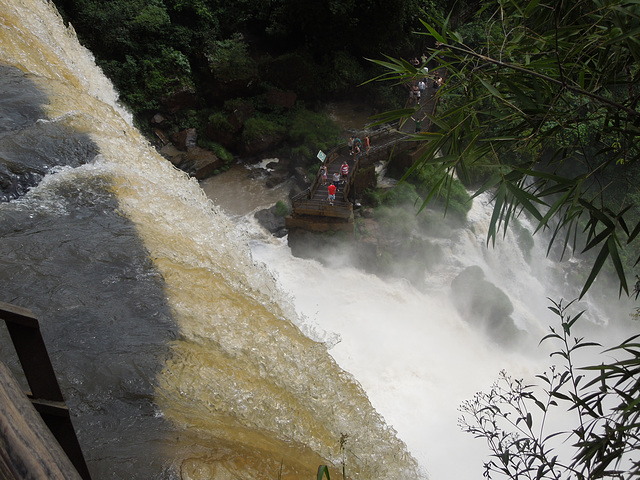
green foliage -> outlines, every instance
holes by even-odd
[[[161,32],[163,28],[166,28],[171,22],[169,15],[163,5],[151,2],[147,2],[144,6],[133,18],[131,23],[134,30],[139,30],[146,33],[152,34]]]
[[[466,221],[466,216],[472,205],[471,198],[463,184],[457,179],[451,176],[443,177],[439,176],[437,166],[433,164],[424,164],[417,168],[413,169],[410,176],[405,176],[406,180],[415,186],[416,196],[420,196],[420,203],[423,209],[426,204],[424,201],[425,196],[431,195],[434,204],[442,207],[456,219],[460,221]],[[401,181],[397,188],[406,183]],[[444,182],[444,187],[439,183]]]
[[[322,480],[326,475],[327,480],[330,480],[330,476],[328,467],[325,465],[321,465],[318,467],[317,476],[317,480]]]
[[[598,251],[581,293],[586,293],[608,259],[616,273],[621,291],[629,292],[625,271],[639,260],[637,242],[640,226],[637,211],[626,196],[613,200],[620,188],[628,192],[638,191],[638,182],[626,183],[620,175],[620,164],[631,165],[639,160],[640,112],[637,107],[640,95],[637,61],[640,56],[640,46],[633,32],[640,31],[640,17],[636,3],[619,0],[604,3],[593,0],[580,0],[570,3],[533,0],[500,0],[485,5],[476,23],[463,33],[473,37],[469,44],[461,33],[452,29],[448,20],[423,22],[424,34],[438,46],[432,52],[433,63],[446,70],[446,83],[438,92],[441,103],[434,121],[436,128],[428,137],[429,141],[420,160],[413,167],[413,171],[428,163],[436,165],[436,182],[425,197],[427,203],[443,189],[454,185],[447,181],[455,170],[461,178],[469,178],[473,166],[497,163],[492,174],[476,192],[494,191],[494,210],[487,239],[494,242],[500,230],[508,227],[511,220],[523,210],[538,222],[537,230],[551,230],[551,246],[556,240],[583,252]],[[389,57],[373,62],[386,68],[387,72],[376,79],[403,82],[419,76],[420,72],[406,61]],[[636,251],[627,266],[622,263],[620,250]],[[404,113],[381,115],[385,121]]]
[[[322,89],[329,92],[342,93],[350,92],[354,85],[358,85],[362,83],[367,79],[365,71],[362,66],[360,61],[345,51],[337,51],[329,58],[330,64],[326,66],[323,72],[323,76]]]
[[[264,114],[277,108],[264,104],[264,85],[295,92],[299,99],[311,105],[323,103],[330,97],[358,97],[371,104],[390,105],[396,101],[393,87],[372,85],[356,88],[364,79],[370,77],[371,65],[362,60],[364,51],[379,52],[383,46],[399,52],[397,45],[406,45],[408,36],[415,25],[419,2],[394,0],[381,4],[377,2],[319,2],[311,4],[289,0],[224,2],[216,0],[54,0],[67,23],[72,24],[81,42],[95,55],[96,61],[116,87],[123,102],[131,109],[138,124],[144,129],[152,111],[164,111],[164,98],[184,88],[193,89],[206,108],[216,108],[227,96],[242,96]],[[308,142],[301,142],[300,149],[313,151]]]
[[[366,189],[362,194],[362,200],[364,204],[373,207],[377,207],[381,205],[383,200],[382,199],[382,195],[380,190],[374,189]]]
[[[278,201],[275,206],[275,210],[274,214],[277,216],[281,217],[285,217],[291,213],[291,207],[286,203],[282,201]]]
[[[421,200],[416,190],[416,186],[407,182],[403,182],[383,194],[383,201],[384,205],[389,206],[414,205],[419,204]]]
[[[174,123],[175,127],[178,131],[187,129],[194,128],[200,131],[202,127],[198,111],[191,109],[180,111]]]
[[[289,122],[288,133],[290,141],[297,145],[306,145],[315,157],[318,150],[322,150],[326,152],[341,142],[341,128],[329,118],[326,114],[318,113],[302,108],[298,108],[293,112],[292,117]]]
[[[600,365],[578,368],[575,363],[579,352],[599,345],[575,334],[576,324],[583,311],[572,317],[567,313],[570,305],[554,302],[550,309],[559,317],[561,329],[553,329],[542,341],[556,341],[561,347],[551,355],[561,360],[562,365],[536,377],[540,385],[529,384],[511,378],[504,372],[489,393],[480,393],[462,405],[461,429],[479,438],[485,439],[492,453],[492,459],[485,464],[485,476],[490,479],[494,473],[511,478],[557,479],[561,478],[594,479],[603,478],[628,479],[640,477],[640,464],[637,460],[637,453],[640,446],[640,411],[637,400],[640,394],[640,386],[637,375],[640,364],[640,350],[637,335],[606,351],[606,360]],[[553,419],[555,413],[572,414],[572,421],[566,430],[556,431]]]
[[[66,16],[66,20],[72,23],[82,43],[90,49],[107,76],[114,82],[124,102],[130,106],[136,115],[158,108],[158,100],[181,87],[192,87],[195,83],[191,66],[190,49],[197,43],[192,32],[182,28],[172,17],[172,10],[163,0],[115,0],[108,2],[93,0],[57,0],[56,4]]]
[[[280,135],[285,133],[285,128],[273,121],[264,118],[252,117],[245,122],[242,137],[243,141],[247,143],[258,140],[265,135]]]
[[[247,46],[241,34],[237,34],[228,39],[214,41],[207,54],[210,69],[213,73],[215,78],[224,83],[238,80],[247,81],[257,75],[257,66],[254,60],[249,56]]]
[[[230,165],[233,161],[234,158],[232,153],[230,152],[218,143],[209,141],[205,139],[198,138],[198,145],[203,148],[207,149],[211,151],[220,159],[226,164],[224,165]]]
[[[374,210],[374,219],[379,223],[381,231],[386,236],[403,238],[408,239],[416,228],[417,223],[416,216],[414,211],[405,207],[398,207],[382,206]]]
[[[144,58],[127,55],[123,61],[117,60],[105,61],[102,66],[105,72],[119,88],[122,99],[137,112],[155,109],[159,107],[158,101],[163,97],[172,93],[180,88],[193,86],[190,78],[191,72],[189,62],[181,53],[167,47],[161,49],[157,54]]]
[[[222,132],[233,132],[234,129],[230,123],[226,114],[222,112],[216,112],[208,116],[208,123],[214,130]]]

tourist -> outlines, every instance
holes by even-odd
[[[415,123],[415,133],[420,133],[421,131],[421,123],[423,119],[417,119],[412,116],[411,118]]]
[[[333,184],[329,184],[328,189],[328,200],[331,206],[332,205],[334,204],[336,191],[336,186]]]
[[[370,138],[367,134],[367,136],[365,136],[364,141],[365,153],[368,153],[370,149]]]
[[[418,87],[420,92],[420,97],[423,94],[426,88],[426,83],[422,80],[421,79],[418,83]]]
[[[357,159],[361,153],[361,149],[359,145],[356,143],[354,146],[353,155],[354,161],[357,160]]]
[[[352,134],[349,139],[348,144],[350,152],[351,154],[353,151],[354,141],[354,137]]]
[[[334,172],[333,175],[333,184],[337,187],[339,184],[340,180],[340,176],[339,172]]]
[[[323,187],[324,185],[325,187],[327,180],[327,169],[325,165],[322,165],[320,168],[320,173]]]
[[[345,162],[344,160],[340,169],[341,177],[342,181],[346,181],[349,171],[349,166],[345,159]],[[354,148],[357,148],[357,146],[354,146]]]

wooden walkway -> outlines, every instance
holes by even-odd
[[[328,153],[324,162],[328,172],[326,185],[322,184],[319,168],[312,185],[292,199],[292,214],[285,219],[288,230],[298,228],[314,231],[332,231],[341,230],[348,232],[353,230],[353,205],[355,201],[354,183],[361,167],[389,160],[391,156],[416,148],[416,119],[421,121],[421,131],[427,131],[433,126],[428,117],[434,113],[438,96],[431,85],[424,93],[419,106],[411,116],[404,121],[380,129],[370,135],[371,145],[369,152],[363,152],[357,160],[351,157],[349,146],[343,145],[335,148]],[[344,160],[349,166],[349,173],[346,182],[339,184],[336,193],[336,198],[332,206],[328,199],[328,184],[332,182],[332,175],[339,171]],[[407,103],[404,108],[418,107]],[[364,132],[358,137],[364,140]]]

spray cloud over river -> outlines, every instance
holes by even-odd
[[[541,355],[535,348],[542,323],[550,318],[546,311],[546,305],[533,303],[534,312],[540,311],[545,317],[535,319],[525,303],[517,304],[517,313],[528,327],[534,329],[532,355],[500,347],[480,331],[462,319],[451,298],[449,286],[455,275],[469,265],[482,265],[487,271],[491,262],[498,262],[499,253],[486,248],[483,228],[489,217],[489,205],[479,200],[470,215],[475,234],[467,229],[459,229],[457,238],[442,239],[448,260],[435,271],[425,271],[427,287],[420,291],[404,279],[382,279],[352,267],[339,251],[330,254],[325,263],[292,257],[285,240],[270,237],[256,223],[253,213],[272,204],[279,192],[265,191],[264,203],[239,204],[229,192],[251,190],[261,182],[239,168],[205,181],[203,187],[209,196],[226,210],[249,237],[254,257],[270,267],[300,313],[300,328],[310,336],[331,345],[330,354],[362,383],[374,406],[395,429],[433,479],[452,478],[451,465],[455,461],[457,478],[479,478],[487,452],[481,443],[457,429],[458,405],[477,391],[491,385],[500,370],[507,368],[515,375],[530,377],[542,368]],[[520,282],[533,282],[532,288],[541,288],[537,280],[522,270]],[[514,243],[512,255],[521,261],[522,253]],[[502,272],[495,270],[493,280],[500,279]]]

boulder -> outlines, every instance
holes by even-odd
[[[284,135],[280,134],[266,134],[254,140],[249,141],[244,144],[242,149],[244,154],[248,156],[257,156],[262,153],[270,151],[274,149],[284,141]]]
[[[267,177],[266,186],[269,188],[273,188],[281,184],[286,181],[289,177],[286,172],[275,172],[271,174],[270,174],[268,178]]]
[[[217,157],[214,152],[198,147],[190,147],[184,156],[180,168],[185,171],[198,180],[202,180],[213,175],[224,166],[224,162]]]
[[[306,189],[304,187],[303,189],[300,185],[294,184],[291,188],[290,192],[289,193],[289,199],[292,199],[301,193]]]
[[[484,331],[490,338],[498,343],[508,345],[519,340],[523,333],[516,326],[511,316],[515,309],[508,296],[500,289],[486,279],[483,270],[478,266],[471,266],[462,271],[452,282],[451,289],[456,308],[467,322]]]
[[[374,166],[368,166],[370,167],[360,168],[356,176],[354,186],[356,192],[362,192],[367,189],[371,189],[377,187],[377,177]]]
[[[177,149],[174,144],[168,143],[170,144],[165,145],[160,149],[158,151],[162,156],[168,160],[175,166],[178,168],[182,168],[179,166],[184,162],[184,158],[186,153]]]
[[[267,92],[266,100],[269,105],[278,106],[288,109],[294,108],[297,98],[297,94],[291,91],[283,91],[275,89],[272,89]]]
[[[188,109],[192,109],[198,107],[198,96],[195,90],[190,88],[184,87],[161,99],[161,103],[169,113],[174,114],[181,110]]]
[[[197,147],[197,133],[195,128],[191,128],[179,132],[173,135],[172,135],[171,139],[175,145],[179,150],[186,151],[190,148]]]
[[[233,132],[229,131],[225,131],[208,124],[206,128],[206,134],[208,138],[212,141],[221,145],[227,149],[231,150],[235,148],[236,144],[236,138]]]
[[[310,179],[305,169],[301,167],[296,167],[294,170],[294,177],[296,181],[296,185],[297,184],[304,187],[305,188],[311,184],[313,179]]]
[[[229,115],[228,120],[233,129],[234,133],[238,131],[243,127],[245,122],[250,118],[251,118],[255,111],[255,107],[251,103],[246,102],[237,106],[231,114]]]
[[[285,223],[285,217],[275,215],[276,207],[274,206],[270,208],[261,210],[255,213],[255,217],[263,228],[264,228],[275,236],[277,237],[281,237],[287,234]]]
[[[166,122],[167,119],[161,114],[160,113],[156,113],[151,119],[151,124],[156,125],[161,125]]]

